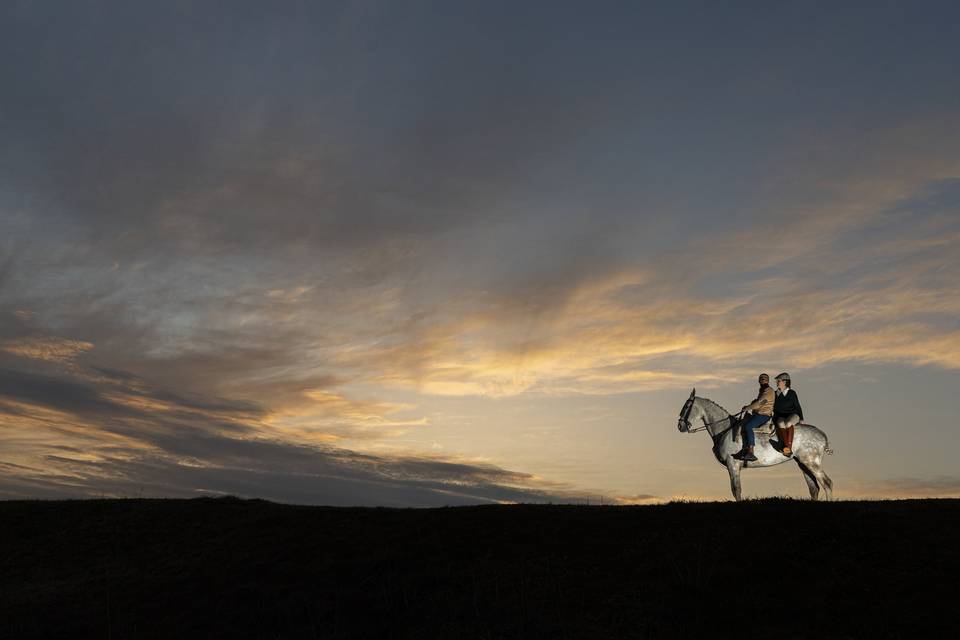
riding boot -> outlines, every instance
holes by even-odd
[[[740,433],[741,429],[737,426],[737,432],[741,437],[735,440],[742,440],[741,449],[733,454],[732,453],[732,457],[736,459],[741,459],[742,455],[746,453],[747,451],[746,433]]]
[[[789,426],[784,429],[785,433],[785,439],[784,446],[782,452],[783,455],[788,457],[792,455],[792,445],[794,433],[794,426]]]
[[[732,455],[733,458],[738,460],[745,461],[756,461],[757,459],[753,452],[755,446],[751,445],[745,445],[743,449]]]

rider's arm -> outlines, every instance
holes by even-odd
[[[766,413],[772,413],[773,406],[775,401],[775,394],[772,388],[767,387],[759,400],[759,404],[758,408],[762,410],[767,410]]]
[[[772,389],[767,388],[758,398],[747,405],[745,405],[744,410],[748,410],[755,412],[761,409],[772,408],[774,399],[774,395]]]

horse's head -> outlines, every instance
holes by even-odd
[[[695,402],[696,397],[694,388],[682,408],[679,416],[678,425],[678,430],[682,432],[689,432],[693,422],[702,417],[703,411],[699,404]]]

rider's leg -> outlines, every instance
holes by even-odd
[[[753,455],[753,445],[756,444],[757,438],[753,431],[758,426],[756,425],[764,423],[759,419],[764,416],[753,416],[747,424],[747,432],[744,440],[747,444],[747,449],[743,454],[740,459],[750,461],[756,460],[757,456]]]
[[[782,452],[785,445],[786,439],[786,428],[785,422],[783,418],[775,418],[775,426],[778,439],[778,444],[774,447],[778,450]]]
[[[744,441],[743,448],[733,456],[738,459],[757,460],[753,454],[755,442],[754,428],[766,421],[767,416],[754,414],[750,419],[745,422],[743,427],[744,431]]]
[[[783,455],[788,456],[792,455],[792,447],[795,425],[799,423],[800,419],[797,414],[792,414],[785,422],[785,441],[783,451],[782,450]]]
[[[750,419],[745,417],[737,428],[740,433],[742,442],[741,449],[733,456],[738,458],[747,451],[748,443],[749,445],[747,433],[748,433],[747,425]]]

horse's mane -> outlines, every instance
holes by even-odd
[[[721,410],[729,415],[733,415],[731,413],[718,403],[708,398],[704,397],[700,397],[700,399],[710,403]]]

